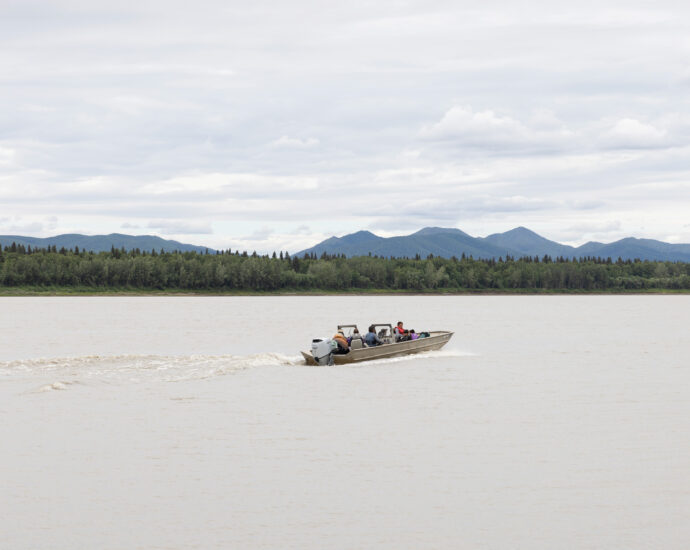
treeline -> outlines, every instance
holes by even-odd
[[[460,290],[582,290],[587,291],[669,289],[690,289],[690,263],[617,260],[598,258],[571,259],[567,258],[535,257],[488,259],[426,257],[389,259],[373,256],[347,258],[339,255],[292,257],[286,253],[260,255],[228,250],[215,253],[173,252],[114,249],[101,253],[51,248],[34,249],[14,244],[0,248],[0,287],[83,287],[121,289],[241,291],[319,290],[334,291],[373,289],[411,291]]]

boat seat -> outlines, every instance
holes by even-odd
[[[351,343],[351,349],[360,349],[363,347],[362,342],[363,341],[359,338],[353,338],[352,342]]]

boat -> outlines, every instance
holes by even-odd
[[[373,324],[379,337],[385,343],[375,346],[368,347],[358,338],[353,338],[349,353],[343,354],[328,352],[338,346],[331,339],[325,338],[312,340],[312,351],[301,351],[307,365],[347,364],[406,355],[441,349],[450,339],[454,333],[450,331],[432,331],[420,333],[420,337],[414,340],[396,341],[391,323]],[[359,333],[357,325],[338,325],[338,330],[342,330],[346,337],[350,337],[355,333]]]

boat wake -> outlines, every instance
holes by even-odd
[[[301,356],[291,356],[278,353],[262,353],[241,356],[237,355],[192,355],[188,356],[132,355],[106,356],[93,355],[77,357],[49,358],[0,362],[0,377],[11,378],[27,378],[50,375],[60,377],[60,381],[41,388],[41,391],[62,390],[75,381],[100,380],[112,382],[143,382],[150,380],[173,382],[188,380],[198,380],[236,373],[253,367],[298,365],[304,362]]]
[[[48,358],[0,362],[0,379],[29,380],[40,378],[42,383],[35,392],[47,392],[68,390],[72,385],[98,382],[110,384],[156,382],[178,382],[190,380],[200,380],[239,373],[248,369],[261,367],[305,366],[301,355],[287,355],[279,353],[260,353],[247,355],[200,355],[178,356],[152,355],[129,355],[107,356],[92,355],[77,357]],[[415,361],[420,359],[466,357],[475,354],[460,351],[442,350],[390,358],[386,358],[326,368],[359,368],[370,366]],[[46,384],[46,379],[55,381]]]
[[[436,350],[387,358],[375,359],[337,366],[337,368],[378,365],[405,362],[416,361],[422,359],[456,358],[465,357],[473,357],[478,355],[474,353],[457,350]]]

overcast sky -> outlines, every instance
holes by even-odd
[[[428,225],[456,227],[478,237],[524,225],[547,237],[571,244],[635,236],[690,243],[690,2],[432,1],[202,1],[150,0],[126,1],[0,0],[0,234],[46,236],[69,232],[151,234],[219,248],[298,251],[330,236],[366,229],[385,236],[410,233]]]

